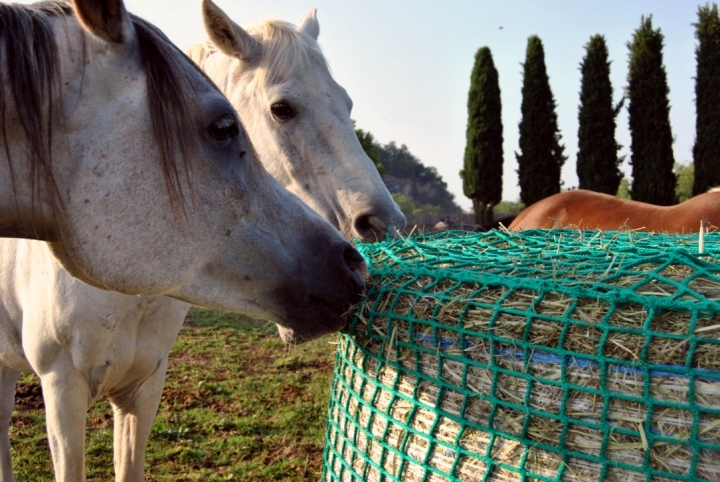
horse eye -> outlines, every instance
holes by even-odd
[[[271,111],[275,119],[280,122],[285,122],[292,119],[296,115],[292,108],[286,103],[279,102],[271,105]]]
[[[237,122],[232,115],[224,115],[212,123],[208,128],[210,135],[218,141],[225,141],[237,137],[239,134],[239,127]]]

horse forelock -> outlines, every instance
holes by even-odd
[[[245,27],[246,31],[262,45],[260,59],[253,60],[254,73],[251,85],[257,90],[269,85],[286,80],[298,70],[309,66],[312,58],[316,59],[330,71],[329,66],[318,44],[313,38],[301,31],[294,25],[288,22],[274,19],[266,19],[259,23]],[[206,68],[205,61],[219,51],[212,43],[207,41],[193,44],[186,48],[186,52],[193,61],[202,68]],[[231,64],[225,63],[222,69],[229,69]]]
[[[61,0],[55,0],[28,5],[12,5],[0,4],[0,40],[8,84],[7,89],[0,89],[0,120],[5,152],[8,159],[12,185],[16,195],[16,184],[7,135],[7,95],[11,95],[27,140],[34,206],[40,193],[40,185],[45,187],[52,212],[56,220],[69,221],[53,175],[51,149],[53,111],[61,110],[60,55],[53,29],[53,18],[75,15],[69,3]],[[163,174],[173,210],[184,207],[180,180],[183,175],[190,181],[188,156],[194,148],[192,137],[187,135],[188,129],[195,130],[193,113],[198,101],[191,74],[196,71],[215,88],[214,83],[152,24],[131,14],[130,18],[137,34],[141,66],[146,73],[148,106],[154,133],[159,147]],[[183,174],[178,167],[177,152],[183,161]]]
[[[294,25],[288,22],[274,19],[268,19],[248,27],[246,31],[262,44],[262,52],[256,73],[256,87],[264,86],[282,82],[299,69],[309,67],[314,57],[329,70],[327,62],[318,44],[313,38],[301,31]]]

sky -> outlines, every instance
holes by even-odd
[[[642,15],[652,15],[653,25],[665,34],[664,63],[668,78],[675,160],[684,163],[691,161],[695,127],[694,85],[696,41],[694,27],[699,3],[686,0],[612,0],[592,1],[566,0],[354,0],[214,0],[240,26],[270,17],[297,23],[308,10],[316,7],[320,28],[319,42],[337,82],[347,90],[354,103],[352,115],[358,127],[372,133],[378,142],[403,144],[427,166],[434,166],[461,207],[469,210],[472,202],[463,195],[459,172],[462,168],[467,118],[467,97],[475,52],[484,45],[490,48],[499,76],[504,134],[503,200],[519,199],[516,154],[518,148],[522,79],[522,68],[528,36],[538,35],[543,42],[550,85],[556,101],[559,128],[568,158],[561,173],[565,188],[577,186],[576,161],[581,61],[591,35],[604,34],[608,46],[615,102],[619,100],[627,83],[628,47],[633,33],[640,25]],[[158,25],[178,46],[206,39],[200,15],[200,0],[125,0],[128,10]],[[617,118],[616,138],[628,156],[622,168],[630,178],[628,121],[626,108]]]

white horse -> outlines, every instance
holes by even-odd
[[[0,245],[0,292],[4,303],[0,307],[0,331],[9,334],[7,343],[0,342],[0,406],[0,457],[0,482],[11,480],[8,426],[14,403],[14,388],[20,372],[32,370],[40,375],[44,392],[50,445],[58,480],[84,480],[84,436],[86,412],[94,401],[108,395],[115,413],[115,468],[117,480],[143,480],[144,454],[153,419],[160,400],[170,350],[190,305],[165,297],[136,297],[95,289],[68,276],[52,258],[44,243],[10,240]],[[376,170],[360,149],[349,118],[349,98],[332,79],[314,40],[320,30],[313,10],[295,28],[284,22],[268,21],[256,28],[260,52],[254,65],[267,65],[265,81],[247,88],[241,82],[223,86],[243,115],[256,120],[247,124],[250,138],[258,145],[262,163],[278,166],[276,156],[285,160],[288,187],[317,206],[350,237],[372,238],[402,227],[404,220],[377,177]],[[283,79],[288,92],[302,92],[303,106],[294,108],[301,113],[286,122],[274,120],[272,107],[253,99],[254,95],[265,101],[275,85],[270,79]],[[210,38],[215,39],[231,25],[234,32],[244,32],[208,1],[203,12]],[[319,319],[313,331],[296,334],[280,328],[286,340],[304,339],[335,329]],[[274,139],[285,136],[290,122],[299,124],[293,132],[299,137],[277,151]],[[331,199],[331,192],[356,192],[352,197]],[[338,150],[335,156],[320,155],[330,146]],[[315,127],[302,116],[311,109]],[[272,122],[258,122],[265,114]],[[262,58],[273,53],[275,62]],[[288,62],[288,56],[305,61]],[[274,45],[282,38],[281,51]],[[324,143],[305,140],[323,138]],[[367,183],[365,195],[360,179]],[[303,155],[297,156],[298,146],[302,147]],[[305,83],[319,86],[315,90]],[[345,140],[349,148],[341,149]]]
[[[232,105],[203,74],[153,26],[127,13],[121,0],[74,0],[74,11],[66,2],[48,2],[29,7],[0,4],[0,58],[3,80],[0,92],[0,236],[51,241],[52,252],[72,275],[98,286],[130,294],[166,294],[198,305],[248,313],[301,331],[320,317],[339,327],[341,313],[359,298],[364,285],[360,275],[366,268],[359,254],[332,226],[286,190],[261,167],[243,132]]]
[[[285,22],[270,19],[245,30],[234,22],[210,0],[203,1],[203,15],[210,41],[196,44],[185,49],[188,54],[222,90],[236,109],[244,125],[248,130],[264,166],[273,176],[351,239],[356,238],[366,242],[379,240],[405,226],[405,217],[394,202],[373,164],[358,141],[350,116],[352,101],[345,90],[333,78],[317,43],[319,32],[316,10],[312,10],[301,19],[297,28]]]

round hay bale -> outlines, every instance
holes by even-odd
[[[368,297],[350,317],[348,333],[341,335],[332,387],[324,457],[323,481],[612,481],[720,481],[720,232],[704,235],[704,254],[698,254],[698,235],[664,235],[630,232],[541,231],[518,233],[492,231],[488,233],[436,233],[359,247],[372,266]]]

